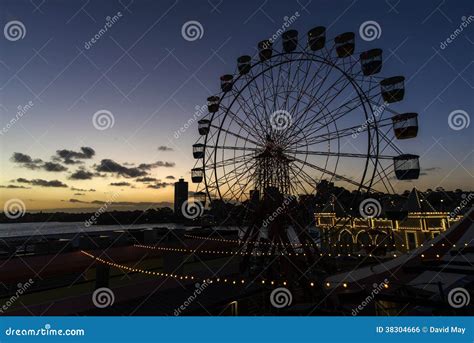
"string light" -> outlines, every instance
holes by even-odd
[[[94,255],[83,250],[79,251],[85,255],[98,262],[106,265],[120,269],[143,274],[156,276],[163,277],[169,277],[182,280],[185,279],[191,279],[189,280],[201,279],[197,277],[192,275],[185,275],[171,274],[140,269],[141,268],[134,268],[124,265],[108,261]],[[222,279],[220,278],[205,278],[201,280],[205,283],[209,283],[210,284],[223,282],[226,283],[231,281],[226,278]],[[235,285],[239,284],[244,285],[247,281],[241,278],[239,283],[238,280],[232,280],[232,284]],[[281,283],[285,286],[288,285],[286,280]],[[266,280],[261,280],[261,284],[266,284]],[[275,285],[276,282],[272,280],[270,285]],[[309,282],[312,287],[314,286],[314,282]],[[255,280],[251,280],[250,283],[256,282]]]

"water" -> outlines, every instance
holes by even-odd
[[[97,232],[118,230],[147,228],[158,227],[165,227],[171,229],[188,229],[191,227],[186,227],[181,224],[171,223],[149,224],[121,225],[95,225],[88,227],[84,226],[84,222],[35,222],[31,223],[4,223],[0,224],[0,238],[24,236],[30,236],[52,234],[72,233],[91,232]]]

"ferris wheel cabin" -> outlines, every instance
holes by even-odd
[[[284,32],[282,36],[283,46],[283,50],[288,53],[292,52],[297,48],[298,42],[298,31],[296,30],[289,30],[285,32]]]
[[[204,153],[205,145],[201,143],[197,143],[193,145],[193,156],[195,159],[199,159],[204,158]]]
[[[239,73],[243,75],[248,73],[250,71],[251,67],[251,56],[245,55],[243,55],[237,59],[237,61]]]
[[[219,104],[220,98],[217,96],[212,96],[207,98],[208,111],[212,113],[214,113],[218,111],[219,109]]]
[[[347,32],[337,36],[334,40],[336,49],[337,57],[342,58],[350,56],[354,53],[355,43],[355,34],[352,32]]]
[[[380,72],[382,67],[382,49],[371,49],[360,54],[360,60],[362,68],[363,74],[366,76],[374,75]]]
[[[233,75],[229,74],[225,74],[220,77],[221,85],[221,90],[224,92],[228,92],[232,90],[233,84]]]
[[[202,182],[203,178],[203,173],[204,175],[203,168],[194,168],[192,169],[191,170],[191,179],[193,183],[198,183]]]
[[[394,167],[396,178],[399,180],[411,180],[418,179],[420,173],[419,156],[410,154],[403,154],[393,158],[394,162]]]
[[[259,41],[258,46],[259,56],[261,61],[265,61],[271,58],[272,56],[273,51],[272,50],[272,45],[271,41],[267,40],[264,40],[260,42]]]
[[[198,121],[198,131],[200,135],[206,135],[209,133],[210,125],[210,120],[206,119],[203,119]]]
[[[416,137],[418,132],[418,118],[417,120],[418,114],[416,113],[403,113],[392,117],[392,120],[394,132],[397,139],[407,139]]]
[[[391,103],[396,102],[403,100],[405,91],[404,82],[405,78],[402,76],[397,76],[393,77],[387,78],[380,82],[381,88],[381,93],[383,98],[385,102]]]
[[[312,29],[308,32],[308,45],[311,50],[314,51],[320,50],[320,49],[324,48],[326,40],[326,31],[325,27],[320,26]]]

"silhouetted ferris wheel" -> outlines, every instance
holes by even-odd
[[[303,41],[295,29],[282,33],[281,50],[268,40],[259,42],[256,56],[245,55],[238,58],[236,72],[219,77],[221,92],[207,99],[209,113],[199,121],[199,141],[192,146],[196,164],[192,171],[192,181],[198,184],[197,196],[211,200],[219,199],[228,202],[242,202],[254,196],[260,197],[269,189],[277,189],[280,193],[288,195],[314,194],[320,180],[329,180],[349,189],[368,192],[374,190],[393,193],[391,179],[406,180],[418,178],[420,169],[418,155],[404,153],[395,145],[395,140],[414,138],[418,131],[417,113],[397,113],[393,108],[396,103],[403,100],[405,91],[403,75],[386,78],[378,76],[383,66],[382,49],[374,49],[356,53],[355,34],[349,31],[328,40],[324,26],[310,29]]]

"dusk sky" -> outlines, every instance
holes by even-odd
[[[326,26],[328,38],[347,31],[356,32],[356,52],[378,47],[384,50],[383,76],[404,75],[407,79],[405,100],[393,106],[399,112],[418,112],[420,129],[417,138],[396,143],[406,152],[420,155],[421,177],[414,182],[394,182],[397,192],[417,186],[421,190],[439,187],[468,190],[473,188],[473,124],[455,131],[449,124],[448,117],[454,111],[464,111],[463,118],[469,120],[474,112],[474,29],[474,1],[324,1],[320,0],[280,1],[150,1],[146,0],[58,1],[0,0],[2,29],[11,21],[20,21],[25,27],[24,38],[15,40],[0,37],[0,149],[0,205],[13,198],[21,199],[29,210],[95,207],[94,201],[105,201],[118,191],[113,201],[125,203],[173,203],[173,182],[182,177],[190,181],[190,171],[194,164],[191,147],[198,137],[196,122],[176,135],[194,115],[196,108],[205,105],[207,97],[219,92],[219,76],[235,72],[237,56],[254,54],[257,42],[272,36],[290,16],[299,13],[298,19],[290,26],[304,35],[314,26]],[[360,39],[359,28],[365,21],[376,21],[381,27],[380,37],[370,42]],[[183,39],[182,24],[192,20],[203,26],[202,38],[192,41]],[[115,123],[104,131],[93,126],[93,115],[102,110],[110,111]],[[107,16],[117,18],[107,31],[94,44],[89,41],[105,26]],[[450,43],[444,43],[464,22],[468,22]],[[19,106],[28,108],[12,125]],[[348,170],[343,173],[350,176],[352,171]]]

